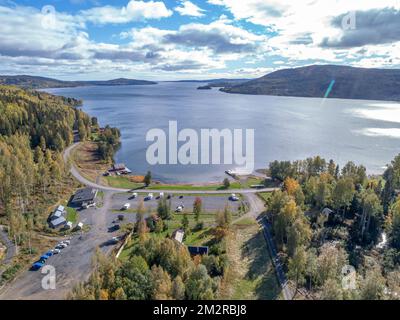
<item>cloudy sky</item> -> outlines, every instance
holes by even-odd
[[[108,79],[120,77],[161,80],[218,78],[222,77],[239,78],[257,77],[278,69],[313,64],[342,64],[367,67],[400,68],[400,0],[190,0],[113,0],[59,0],[53,1],[31,0],[10,1],[0,0],[0,74],[31,74],[66,79]]]

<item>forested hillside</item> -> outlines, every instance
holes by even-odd
[[[88,138],[93,120],[87,115],[75,107],[80,101],[50,95],[45,93],[24,90],[8,86],[0,86],[0,223],[10,225],[10,234],[19,243],[24,242],[30,231],[46,229],[46,222],[49,206],[54,205],[64,193],[69,192],[73,183],[64,164],[61,152],[65,147],[73,142],[75,129],[82,139]]]
[[[315,299],[327,299],[331,300],[352,299],[372,300],[381,299],[398,299],[400,290],[400,154],[390,164],[383,176],[368,177],[364,166],[359,166],[350,161],[342,169],[332,160],[328,162],[320,157],[311,158],[304,161],[286,162],[274,162],[270,164],[269,171],[271,177],[283,182],[283,190],[273,193],[268,203],[268,215],[283,263],[288,276],[295,288],[304,290]],[[348,287],[343,285],[345,279],[355,280]],[[356,273],[348,275],[354,269]]]

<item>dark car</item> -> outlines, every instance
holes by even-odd
[[[107,230],[111,233],[112,232],[114,232],[120,230],[120,225],[115,225],[111,227]]]
[[[34,263],[31,267],[31,271],[36,271],[43,267],[45,263],[41,261],[38,261]]]

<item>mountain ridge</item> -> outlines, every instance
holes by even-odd
[[[322,98],[326,96],[329,98],[352,99],[396,101],[400,101],[400,69],[395,69],[359,68],[346,66],[334,65],[314,65],[304,67],[279,70],[266,75],[260,78],[253,80],[234,86],[222,88],[220,90],[227,93],[242,94],[283,96],[304,97],[313,97]]]
[[[72,87],[85,86],[108,86],[131,85],[153,85],[158,83],[151,81],[141,80],[121,78],[109,80],[101,81],[102,80],[94,81],[68,81],[60,80],[52,78],[37,76],[23,75],[15,75],[11,76],[7,75],[0,75],[0,85],[12,85],[21,87],[27,89],[33,89],[56,88]]]

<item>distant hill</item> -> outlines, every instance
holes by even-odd
[[[253,80],[231,87],[226,87],[221,89],[222,92],[241,94],[264,95],[306,97],[324,97],[329,87],[333,87],[328,98],[356,99],[375,100],[400,101],[400,70],[394,69],[370,69],[331,65],[315,65],[306,67],[291,69],[286,69],[274,72],[258,79]]]
[[[210,84],[223,83],[234,83],[238,84],[252,80],[253,79],[242,78],[244,79],[235,79],[221,78],[219,79],[214,79],[196,80],[184,80],[170,81],[173,82],[194,83],[206,83]]]
[[[8,76],[0,76],[0,85],[14,85],[19,87],[32,89],[47,88],[77,87],[78,86],[107,86],[130,85],[149,85],[158,84],[155,82],[142,80],[126,79],[123,78],[105,81],[64,81],[50,78],[33,76],[26,75]]]

